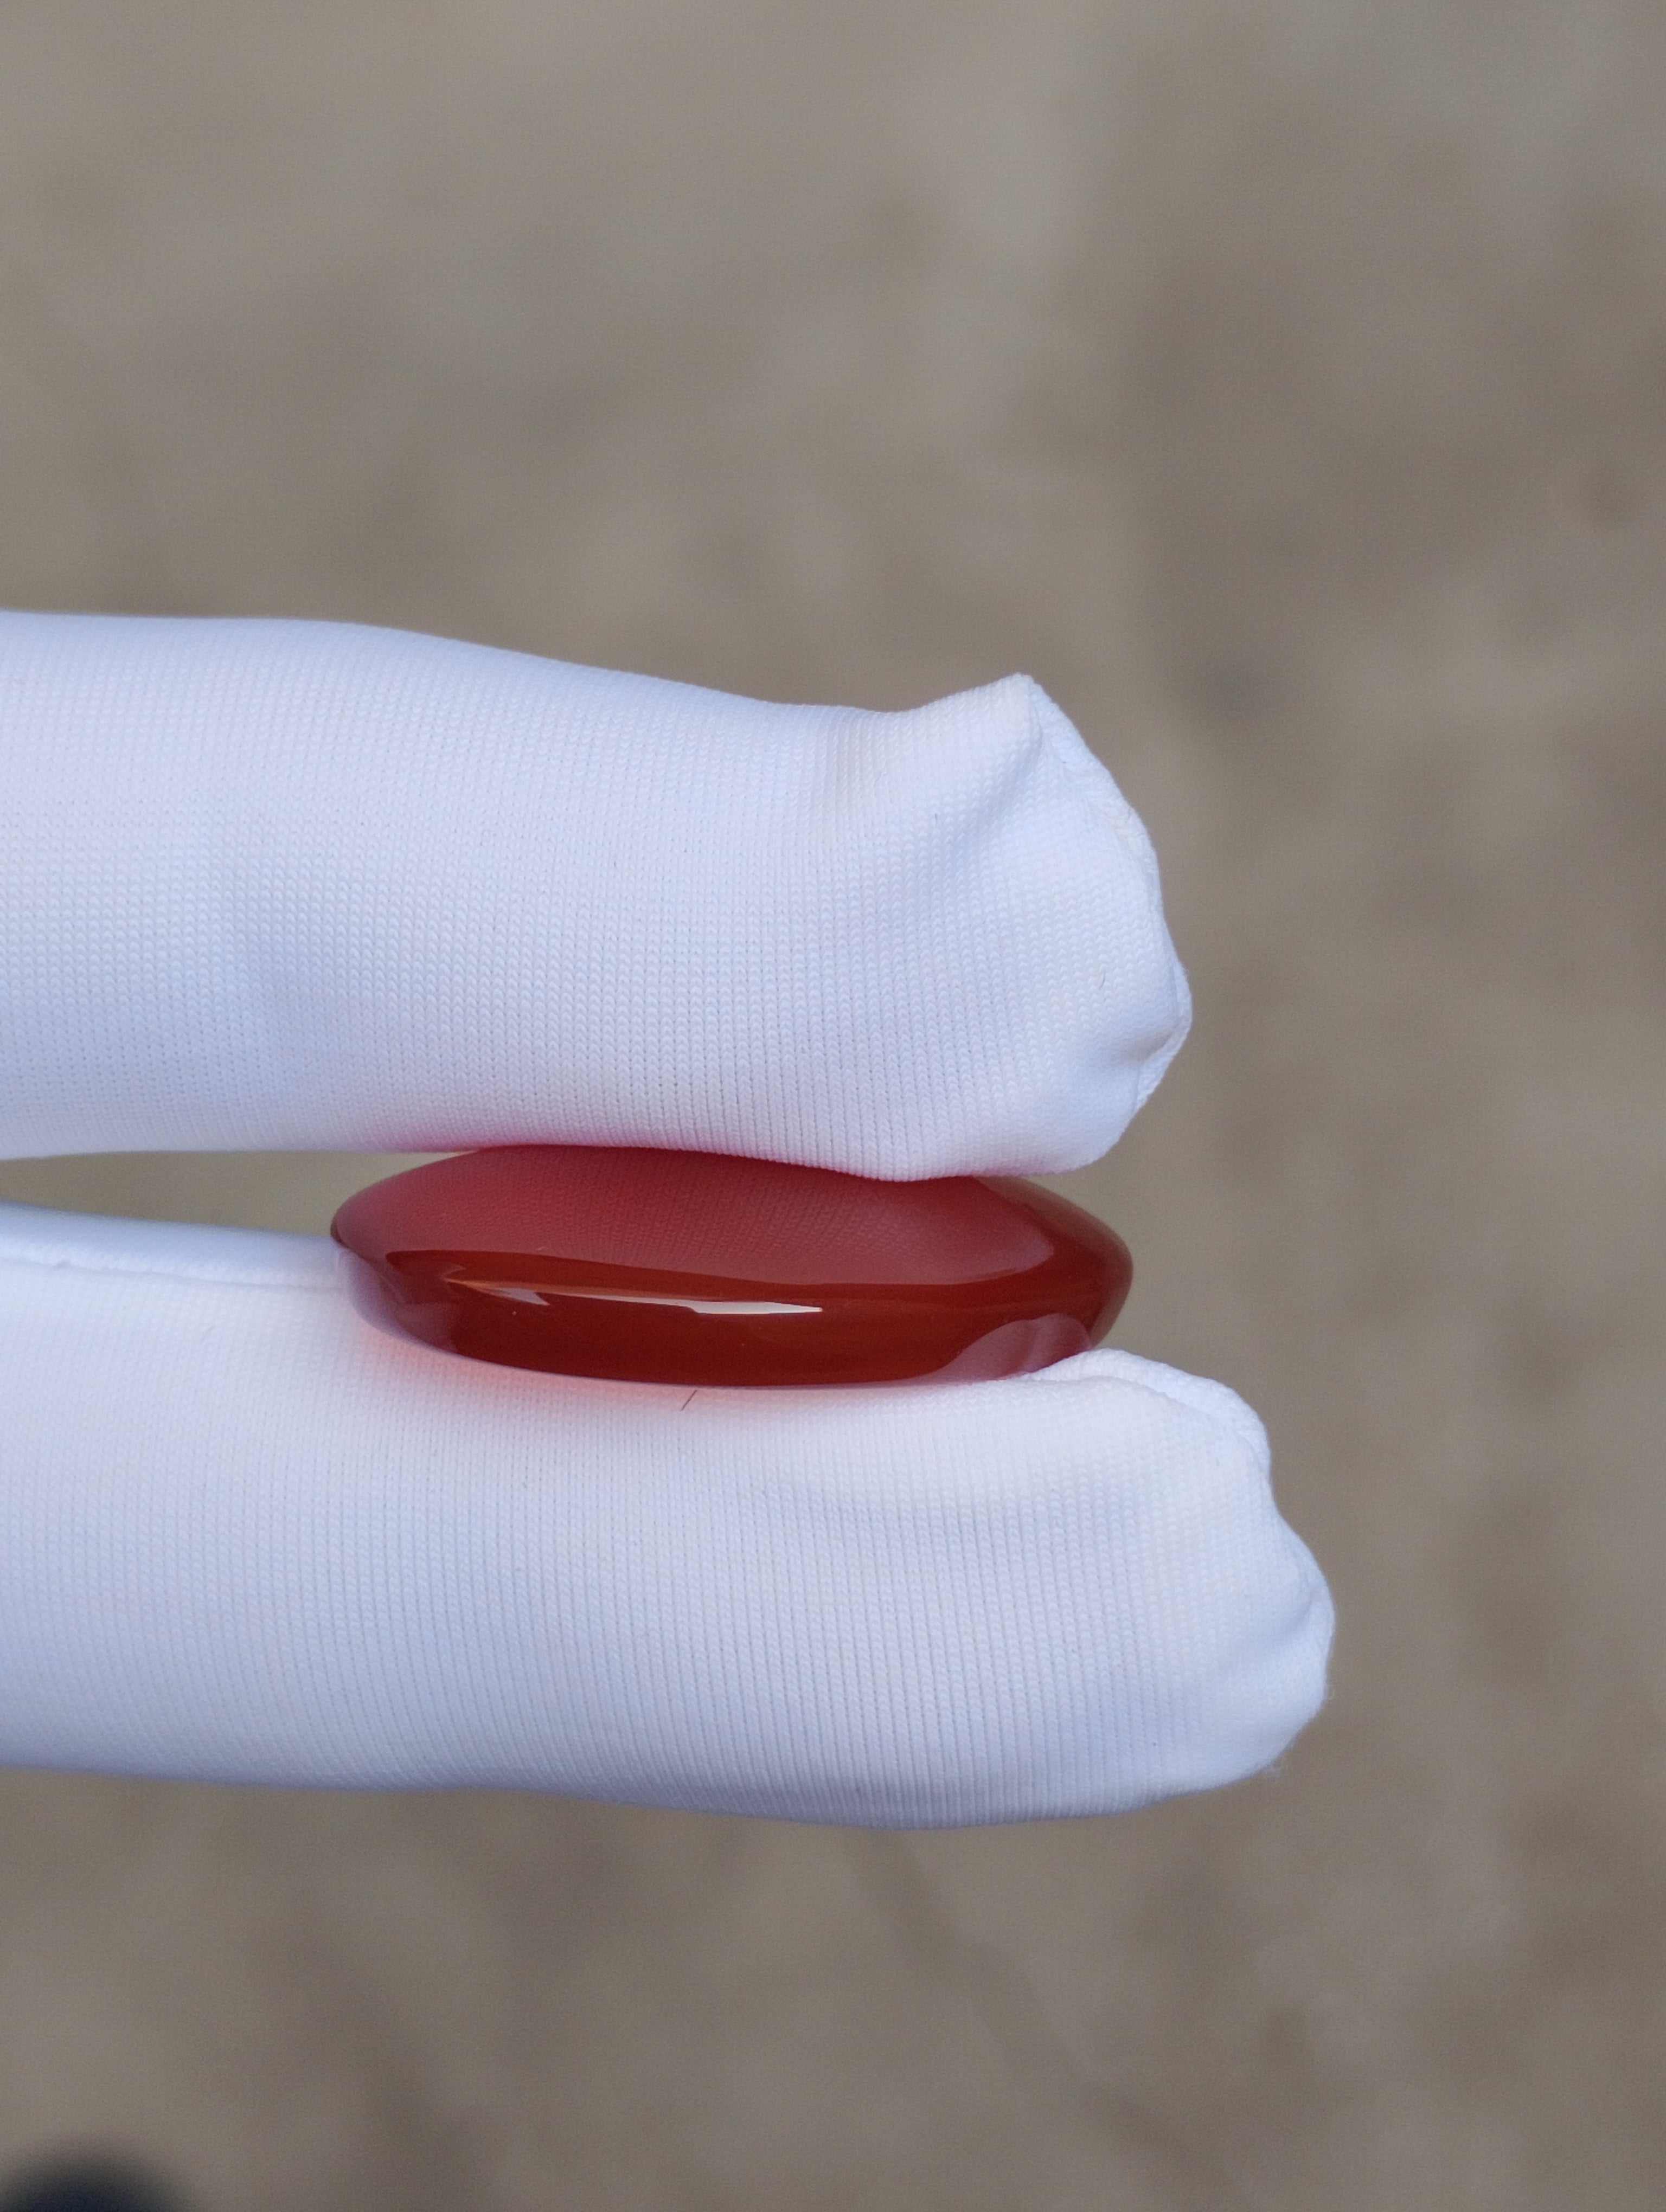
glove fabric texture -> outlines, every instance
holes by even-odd
[[[688,1389],[532,1375],[404,1347],[351,1311],[328,1239],[0,1206],[0,1760],[45,1767],[294,1785],[529,1787],[618,1802],[892,1827],[1112,1811],[1238,1778],[1275,1759],[1322,1700],[1331,1607],[1319,1571],[1274,1508],[1261,1425],[1224,1387],[1106,1349],[1001,1382],[827,1390]],[[130,1150],[444,1151],[512,1143],[630,1144],[747,1153],[886,1177],[1061,1171],[1102,1155],[1161,1077],[1189,1018],[1148,840],[1109,775],[1037,686],[1020,676],[908,713],[775,706],[452,641],[327,623],[0,614],[0,1158]]]

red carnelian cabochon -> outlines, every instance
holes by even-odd
[[[547,1372],[696,1386],[794,1386],[986,1379],[1035,1370],[1088,1348],[1110,1328],[1126,1297],[1133,1265],[1122,1239],[1083,1210],[1022,1179],[966,1177],[889,1182],[800,1165],[707,1153],[570,1146],[493,1148],[422,1165],[366,1188],[347,1201],[332,1221],[355,1306],[377,1327],[468,1358]]]

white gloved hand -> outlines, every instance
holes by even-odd
[[[1227,1389],[1112,1350],[1005,1382],[838,1390],[686,1389],[533,1375],[405,1347],[356,1317],[323,1237],[97,1218],[9,1205],[0,1224],[0,1761],[129,1774],[339,1786],[491,1785],[803,1820],[920,1827],[1114,1810],[1236,1779],[1273,1760],[1321,1701],[1332,1613],[1317,1568],[1274,1510],[1261,1425]],[[533,1141],[642,1145],[753,1154],[885,1177],[1066,1170],[1112,1145],[1181,1043],[1189,1009],[1144,830],[1065,717],[1022,677],[902,714],[771,705],[425,637],[331,624],[0,615],[0,1157],[152,1149],[443,1151]]]

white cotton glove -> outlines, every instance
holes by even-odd
[[[389,1340],[349,1306],[328,1239],[0,1207],[0,1760],[40,1766],[284,1784],[509,1786],[781,1818],[915,1827],[1110,1811],[1238,1778],[1274,1759],[1320,1703],[1332,1615],[1322,1579],[1274,1507],[1260,1424],[1225,1388],[1110,1350],[1004,1382],[807,1391],[674,1389],[494,1368]],[[0,614],[0,1156],[160,1149],[441,1151],[530,1142],[642,1145],[752,1154],[885,1177],[1065,1170],[1111,1146],[1181,1043],[1189,1009],[1143,829],[1064,716],[1022,677],[902,714],[773,705],[417,636],[331,624]]]

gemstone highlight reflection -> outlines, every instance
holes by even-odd
[[[1127,1296],[1133,1266],[1125,1244],[1094,1217],[1039,1186],[1015,1178],[954,1177],[895,1183],[779,1162],[706,1153],[576,1146],[492,1148],[422,1165],[362,1190],[343,1206],[331,1224],[353,1304],[364,1317],[387,1332],[477,1360],[552,1373],[690,1386],[795,1387],[982,1380],[1031,1370],[1087,1349],[1110,1329]]]

